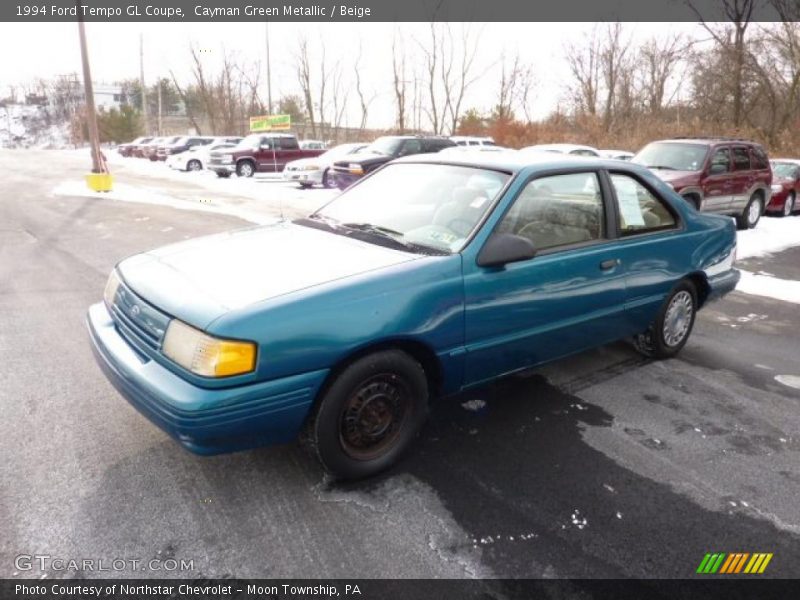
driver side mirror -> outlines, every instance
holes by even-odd
[[[489,238],[477,257],[477,265],[483,267],[501,267],[506,264],[530,259],[535,256],[536,250],[532,242],[527,237],[506,233],[494,233]]]

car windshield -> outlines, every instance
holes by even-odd
[[[789,163],[773,163],[772,166],[774,175],[781,178],[794,178],[799,167],[795,164]]]
[[[697,144],[669,143],[650,143],[632,158],[632,162],[644,165],[650,168],[683,171],[698,171],[702,169],[709,146]]]
[[[368,146],[364,151],[385,155],[393,155],[403,142],[403,138],[383,137],[379,137]]]
[[[406,246],[411,251],[445,254],[460,251],[473,231],[509,178],[510,174],[486,169],[453,165],[400,163],[387,166],[348,190],[313,214],[310,218],[327,223],[335,232],[347,234],[349,230],[372,233]]]
[[[250,134],[239,141],[238,146],[244,148],[257,148],[260,144],[263,134]]]

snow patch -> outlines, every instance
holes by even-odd
[[[89,189],[83,181],[66,181],[56,186],[51,193],[58,196],[86,197],[107,200],[159,205],[182,210],[189,210],[233,216],[253,223],[262,225],[275,223],[279,219],[228,205],[216,205],[201,203],[194,203],[184,200],[180,200],[154,190],[137,186],[115,183],[113,191],[109,192],[95,192]]]
[[[474,399],[463,403],[460,405],[466,410],[474,412],[480,411],[486,407],[486,402],[482,400],[478,399]]]
[[[796,246],[800,246],[800,235],[798,235],[799,218],[792,218],[769,218],[761,219],[756,228],[738,232],[737,239],[737,259],[742,259],[774,253]]]
[[[736,289],[737,291],[753,295],[768,297],[786,302],[796,303],[800,303],[800,281],[791,280],[787,280],[756,274],[742,270],[741,277]],[[796,231],[794,235],[800,239],[800,234]]]
[[[774,378],[776,381],[786,386],[791,387],[796,389],[800,389],[800,376],[794,375],[776,375]]]

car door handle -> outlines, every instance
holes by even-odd
[[[604,270],[608,270],[612,269],[622,263],[619,259],[608,259],[610,260],[605,260],[600,263],[600,269]]]

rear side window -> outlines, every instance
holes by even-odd
[[[511,233],[528,238],[538,251],[596,240],[604,239],[604,209],[597,174],[584,172],[538,178],[527,184],[499,225],[497,231],[501,233]]]
[[[287,150],[294,150],[299,149],[299,144],[295,138],[279,138],[279,145],[280,149]]]
[[[411,140],[407,140],[405,141],[401,150],[399,153],[400,156],[420,153],[422,150],[422,148],[420,140],[415,139]]]
[[[733,147],[733,163],[735,171],[750,170],[750,156],[747,148],[745,147],[735,146],[737,147]]]
[[[752,169],[764,169],[768,168],[768,158],[766,153],[761,147],[755,146],[751,148],[752,158]]]
[[[621,235],[625,236],[642,233],[674,228],[677,222],[674,216],[665,203],[637,180],[629,175],[613,172],[610,176],[617,200],[618,212],[618,222]]]

